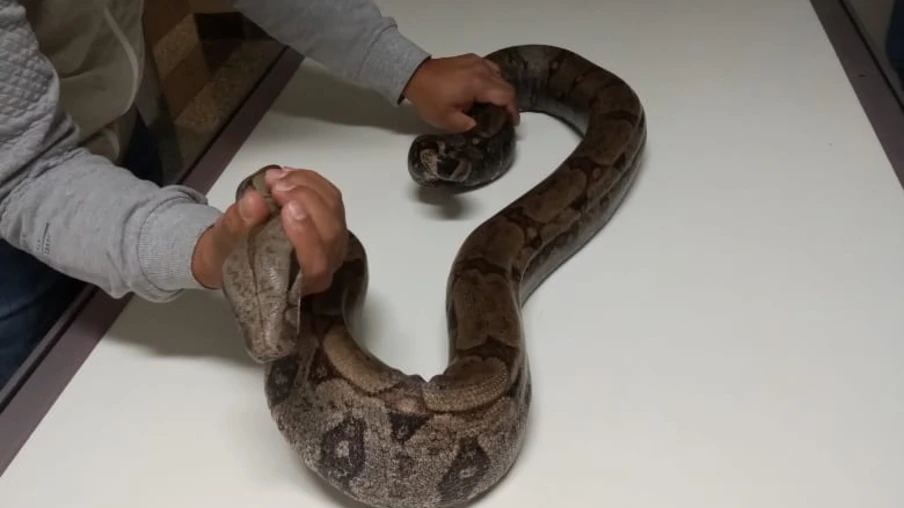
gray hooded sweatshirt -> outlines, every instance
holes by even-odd
[[[129,138],[132,118],[129,113],[137,92],[144,63],[140,0],[0,0],[0,237],[61,272],[94,284],[116,298],[130,292],[150,301],[169,301],[184,289],[201,288],[191,273],[191,257],[198,238],[220,216],[220,211],[208,205],[203,195],[183,186],[158,186],[141,180],[117,165]],[[394,19],[385,16],[368,0],[226,0],[234,7],[277,39],[341,76],[375,89],[395,104],[413,72],[430,55],[400,34]]]

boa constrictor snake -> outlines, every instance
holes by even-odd
[[[486,56],[500,66],[503,77],[516,87],[520,111],[546,113],[575,128],[583,137],[575,149],[547,178],[477,227],[462,243],[451,270],[446,290],[450,357],[446,371],[427,380],[388,366],[355,342],[349,322],[365,295],[368,271],[365,249],[351,232],[347,256],[326,292],[299,298],[302,279],[292,248],[283,233],[278,213],[232,252],[224,266],[224,293],[232,308],[250,355],[266,365],[265,392],[271,414],[283,436],[310,469],[339,491],[370,506],[390,508],[425,508],[459,505],[487,491],[508,472],[520,450],[531,400],[531,383],[520,307],[543,280],[591,239],[613,216],[634,180],[646,138],[646,115],[635,91],[619,77],[569,50],[543,45],[526,45],[504,48]],[[504,108],[477,104],[470,113],[479,123],[465,134],[423,135],[413,141],[408,159],[410,176],[421,185],[472,188],[498,179],[513,162],[515,130]],[[268,196],[262,169],[240,183],[235,199],[252,186]]]

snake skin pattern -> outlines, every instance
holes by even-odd
[[[339,491],[370,506],[388,508],[427,508],[457,505],[473,500],[504,478],[521,449],[531,397],[531,384],[520,307],[543,280],[591,239],[613,216],[634,180],[646,138],[646,115],[636,94],[622,79],[569,50],[539,44],[502,48],[486,57],[501,66],[503,77],[516,86],[520,111],[550,114],[583,133],[580,143],[552,174],[476,228],[462,243],[447,282],[447,306],[450,358],[447,370],[427,381],[388,366],[355,343],[350,325],[364,297],[368,279],[366,251],[352,232],[347,257],[326,292],[299,298],[302,279],[294,253],[282,230],[278,213],[232,252],[224,267],[224,292],[233,309],[249,354],[266,366],[265,394],[272,416],[283,436],[310,469]],[[472,188],[498,179],[512,165],[515,140],[514,127],[504,109],[481,104],[471,111],[479,125],[464,134],[419,136],[412,144],[408,159],[410,176],[421,185]],[[262,169],[240,183],[235,199],[251,186],[268,195]]]

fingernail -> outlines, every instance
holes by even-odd
[[[288,212],[292,218],[298,221],[304,220],[308,216],[301,204],[295,201],[291,201],[287,206]]]
[[[266,174],[266,178],[274,180],[280,179],[284,177],[289,171],[283,167],[278,167],[280,168],[269,169]]]
[[[280,192],[287,192],[291,190],[297,186],[297,185],[293,183],[288,181],[284,181],[280,180],[274,186],[274,190]]]
[[[252,217],[252,212],[251,214],[249,199],[246,197],[239,201],[238,208],[239,214],[242,219],[247,223],[251,221]]]

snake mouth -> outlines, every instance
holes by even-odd
[[[436,161],[435,172],[440,178],[447,181],[459,182],[465,180],[470,173],[470,163],[465,160],[452,157],[441,157]]]
[[[425,149],[420,152],[420,161],[425,173],[431,176],[433,180],[445,182],[460,182],[465,180],[470,173],[471,168],[471,164],[466,160],[444,154],[440,154],[434,149]]]

